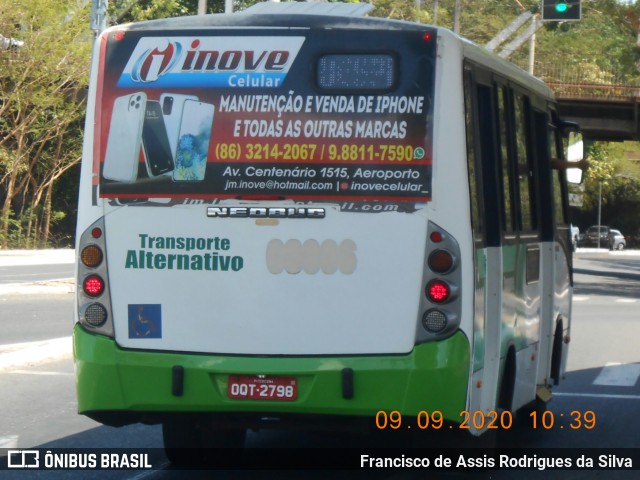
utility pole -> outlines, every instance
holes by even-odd
[[[456,34],[459,34],[460,30],[460,1],[462,0],[457,0],[455,1],[454,14],[454,27],[453,29]]]
[[[206,8],[207,4],[206,0],[198,0],[198,7],[197,14],[200,15],[205,15],[206,13]]]
[[[535,57],[536,35],[535,30],[534,32],[531,36],[529,42],[529,62],[528,71],[532,76],[534,73]]]
[[[107,25],[107,16],[108,0],[92,0],[92,7],[90,23],[90,27],[94,34],[94,38],[100,35],[100,33],[106,29]]]

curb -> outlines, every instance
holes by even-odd
[[[70,357],[72,353],[72,337],[64,337],[47,340],[15,344],[0,345],[0,372],[9,370],[28,365],[31,366],[37,365],[61,358]]]
[[[0,250],[0,266],[36,265],[53,264],[71,264],[75,262],[75,249],[49,249],[47,250]]]
[[[69,279],[49,280],[40,282],[7,284],[0,285],[0,295],[14,295],[37,294],[73,294],[76,290],[76,286],[73,278],[67,278]]]
[[[16,266],[37,265],[72,264],[75,262],[75,249],[47,249],[45,250],[0,250],[0,267]],[[18,283],[0,284],[0,295],[48,294],[73,294],[76,289],[74,278],[63,278],[59,279],[25,283]]]

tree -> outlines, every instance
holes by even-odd
[[[80,159],[79,134],[84,115],[84,99],[88,81],[88,70],[90,54],[89,10],[87,6],[79,9],[77,1],[63,0],[54,3],[44,0],[0,0],[0,30],[4,35],[25,41],[21,48],[0,52],[0,175],[2,207],[0,211],[0,247],[47,243],[50,225],[54,215],[51,209],[53,185],[58,178]],[[40,229],[32,228],[39,223]]]
[[[0,247],[44,245],[51,240],[53,227],[65,221],[66,237],[72,236],[79,159],[81,155],[85,103],[84,98],[88,81],[91,41],[90,0],[0,0],[0,35],[24,42],[22,46],[0,51]],[[580,69],[582,78],[591,81],[639,81],[640,51],[637,44],[640,21],[640,5],[626,5],[614,0],[582,0],[583,16],[580,22],[550,23],[536,33],[536,75],[544,75],[548,65],[565,65],[572,71]],[[371,15],[431,23],[434,19],[434,6],[437,6],[437,24],[453,29],[455,5],[460,4],[460,34],[481,45],[485,44],[524,10],[539,11],[540,0],[373,0],[375,7]],[[196,14],[199,0],[109,0],[109,24]],[[594,175],[602,169],[609,169],[612,180],[604,185],[603,195],[605,202],[616,202],[614,197],[608,198],[610,184],[614,195],[623,195],[627,206],[637,190],[631,185],[622,190],[621,175],[639,178],[640,172],[627,162],[615,145],[598,143],[591,146],[593,168],[588,175]],[[599,182],[590,176],[586,181],[585,216],[593,206]],[[528,64],[528,48],[527,43],[510,58],[523,68]],[[224,8],[224,1],[207,0],[208,13],[221,13]],[[233,0],[234,11],[243,10],[257,0]]]

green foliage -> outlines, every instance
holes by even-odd
[[[574,213],[582,229],[597,222],[599,204],[601,209],[602,224],[606,224],[620,229],[625,233],[634,233],[640,229],[640,218],[637,214],[640,208],[640,166],[629,158],[629,154],[636,158],[640,158],[640,148],[636,142],[612,143],[599,142],[589,145],[587,151],[587,157],[590,165],[586,175],[583,194],[583,206]]]
[[[413,21],[422,21],[427,23],[431,20],[431,16],[424,11],[416,8],[415,2],[391,0],[378,0],[372,3],[376,6],[375,7],[371,14],[372,16],[402,20]]]
[[[0,199],[2,203],[0,218],[0,247],[15,246],[15,242],[46,241],[51,220],[51,205],[53,200],[47,190],[59,175],[80,158],[81,127],[84,117],[84,98],[87,86],[91,36],[88,30],[89,7],[73,0],[61,0],[54,3],[46,0],[0,0],[0,32],[3,36],[17,39],[25,43],[19,48],[0,50],[0,154]],[[46,206],[47,213],[39,218],[34,216]]]
[[[166,18],[189,15],[197,13],[197,0],[117,0],[109,2],[108,16],[111,24],[120,24],[130,22]]]
[[[0,35],[25,41],[23,48],[0,51],[0,246],[35,246],[54,239],[69,240],[73,234],[79,160],[81,155],[84,101],[88,80],[91,38],[89,17],[91,2],[82,0],[0,0]],[[627,5],[613,0],[582,0],[582,20],[575,22],[549,22],[537,32],[535,47],[535,73],[543,78],[572,74],[587,82],[640,82],[640,50],[636,44],[640,12],[640,4]],[[640,149],[636,143],[612,144],[598,142],[587,146],[591,167],[586,175],[583,208],[575,212],[583,229],[594,222],[600,187],[602,192],[603,221],[619,226],[624,232],[640,226],[633,216],[640,206],[640,165],[629,157],[640,159]],[[453,28],[456,4],[460,6],[459,15],[460,34],[483,46],[524,11],[538,12],[541,0],[372,0],[375,8],[371,15],[427,23]],[[112,24],[196,14],[199,0],[109,0],[108,23]],[[525,42],[510,59],[524,68],[529,64],[529,43]],[[207,0],[207,13],[222,13],[226,2]],[[233,0],[234,11],[243,10],[257,0]]]
[[[619,83],[640,85],[640,50],[637,45],[640,20],[640,4],[627,5],[613,0],[582,0],[582,20],[571,22],[547,22],[535,35],[535,62],[534,73],[544,79],[597,84],[612,84]],[[635,142],[619,143],[594,142],[587,147],[587,156],[591,165],[586,175],[582,196],[584,205],[579,209],[573,209],[574,217],[582,229],[596,223],[598,199],[602,201],[602,220],[630,233],[638,230],[640,221],[637,213],[640,209],[640,161],[629,161],[629,152],[637,151],[635,158],[640,160],[640,149]],[[525,10],[537,13],[540,7],[540,0],[460,0],[460,34],[481,45],[488,42]],[[456,0],[438,0],[438,24],[452,29]],[[526,70],[529,64],[529,42],[525,42],[509,59]],[[395,7],[394,15],[415,4],[413,1],[392,2]],[[433,12],[434,1],[422,2],[422,11]],[[406,13],[401,13],[397,18],[407,18]],[[529,24],[525,24],[517,33],[521,33]]]

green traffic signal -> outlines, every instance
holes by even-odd
[[[557,2],[555,6],[555,10],[559,13],[563,13],[567,11],[568,7],[568,4],[565,2]]]
[[[580,20],[581,16],[581,0],[542,0],[541,16],[543,21],[571,21]]]

